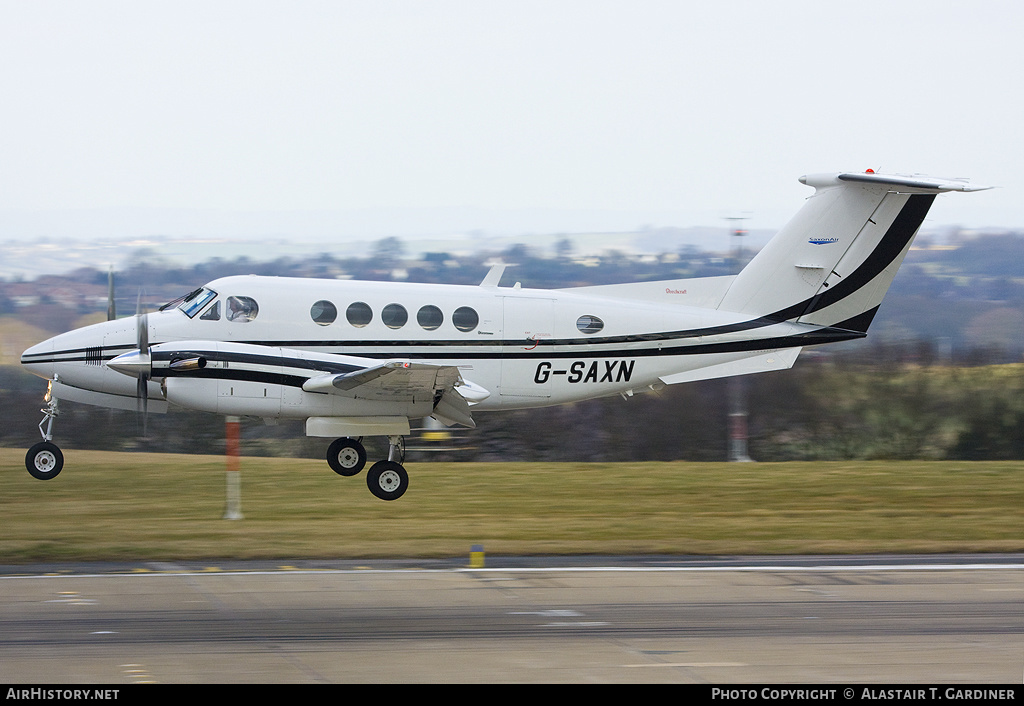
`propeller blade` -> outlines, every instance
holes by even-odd
[[[141,287],[137,301],[137,341],[140,358],[149,363],[150,357],[148,338],[148,314],[143,309]],[[147,436],[148,422],[148,387],[149,373],[139,370],[137,386],[137,407],[142,419],[143,436]]]
[[[138,349],[142,354],[147,355],[149,354],[148,332],[148,314],[144,313],[139,316],[138,321]]]
[[[111,266],[108,272],[108,300],[107,319],[108,321],[116,319],[116,309],[114,291],[114,274],[112,266]]]
[[[148,432],[148,376],[144,374],[140,374],[138,378],[137,387],[137,410],[141,417],[142,431],[142,436],[145,438]]]
[[[142,300],[142,291],[140,287],[137,300],[137,308],[136,312],[137,318],[137,341],[139,351],[144,354],[148,354],[148,313],[144,310]]]

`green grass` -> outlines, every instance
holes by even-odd
[[[30,477],[24,469],[24,449],[0,449],[0,469],[4,480],[0,508],[0,564],[50,560],[138,560],[142,559],[446,557],[466,555],[472,544],[482,543],[488,554],[612,554],[621,553],[734,554],[1024,551],[1024,462],[655,463],[593,464],[409,463],[410,491],[390,504],[370,496],[363,475],[346,479],[331,472],[323,461],[243,457],[241,475],[243,520],[223,520],[227,484],[224,457],[117,453],[65,450],[65,469],[58,478],[43,483]]]

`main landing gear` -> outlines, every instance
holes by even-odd
[[[367,486],[372,494],[383,500],[395,500],[402,496],[408,488],[408,474],[402,465],[405,453],[404,438],[400,436],[389,436],[389,459],[375,462],[367,472]],[[327,453],[327,461],[332,470],[343,476],[355,476],[365,467],[367,455],[360,439],[340,438],[331,443]]]
[[[44,440],[30,447],[26,455],[26,468],[33,477],[40,480],[49,480],[55,477],[61,472],[64,461],[62,453],[58,447],[52,443],[52,428],[54,421],[59,414],[58,401],[52,394],[52,381],[44,398],[47,403],[47,407],[41,410],[44,416],[38,427]]]

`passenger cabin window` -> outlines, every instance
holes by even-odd
[[[227,312],[226,317],[228,321],[245,323],[254,320],[258,314],[259,308],[255,300],[249,297],[239,296],[232,296],[227,298]]]
[[[394,329],[402,328],[408,322],[408,314],[405,308],[399,304],[393,303],[384,307],[381,316],[383,323],[388,327]]]
[[[314,322],[322,326],[326,326],[334,322],[337,317],[337,309],[334,304],[329,301],[321,300],[313,304],[310,311],[310,315]]]
[[[417,314],[417,321],[422,328],[426,330],[434,330],[440,327],[443,322],[444,318],[443,314],[439,308],[432,305],[427,305],[420,308]]]
[[[178,307],[182,311],[190,318],[194,318],[196,314],[202,310],[211,300],[217,296],[217,293],[207,288],[203,287],[193,291],[184,297]],[[162,310],[172,305],[170,304],[160,308]]]
[[[604,326],[604,322],[598,317],[591,315],[584,315],[579,317],[576,323],[578,330],[586,334],[591,334],[596,333],[602,330]]]
[[[460,307],[454,311],[452,318],[452,322],[459,331],[468,332],[474,330],[479,323],[479,317],[476,311],[470,307]]]
[[[365,302],[356,302],[349,305],[346,311],[346,316],[348,323],[355,327],[364,327],[369,324],[372,320],[373,315],[372,310]]]

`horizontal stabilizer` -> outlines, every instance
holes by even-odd
[[[759,354],[715,365],[707,366],[693,370],[661,377],[661,381],[667,384],[673,384],[690,382],[779,370],[789,369],[793,366],[802,348],[789,348]]]
[[[842,182],[883,185],[890,187],[897,191],[904,191],[916,193],[940,193],[952,191],[971,192],[991,189],[993,187],[978,185],[971,185],[967,179],[953,179],[935,178],[918,175],[887,175],[870,172],[863,173],[844,173],[835,175],[835,179]],[[801,178],[801,182],[813,186],[818,186],[813,182],[817,177],[813,175]]]

